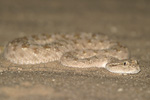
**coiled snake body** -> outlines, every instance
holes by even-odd
[[[45,63],[58,60],[59,61],[65,66],[72,67],[84,68],[95,67],[101,67],[105,68],[111,72],[118,73],[128,73],[132,74],[134,73],[138,73],[140,70],[139,66],[136,60],[130,59],[129,58],[129,53],[128,49],[117,42],[114,41],[110,39],[106,36],[98,33],[88,33],[82,32],[80,33],[69,33],[71,34],[63,33],[42,34],[37,35],[33,35],[31,36],[18,38],[13,40],[8,43],[4,51],[4,57],[8,60],[13,63],[20,64],[34,64]]]

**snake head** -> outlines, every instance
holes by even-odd
[[[139,72],[140,70],[139,64],[137,60],[129,59],[127,60],[120,60],[108,63],[107,65],[106,63],[106,69],[110,71],[110,72],[124,74],[134,74]]]

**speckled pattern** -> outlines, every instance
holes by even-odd
[[[91,33],[82,32],[78,33],[57,33],[45,34],[33,35],[31,36],[18,38],[13,40],[8,43],[4,52],[4,57],[8,60],[13,63],[20,64],[34,64],[47,63],[53,61],[59,60],[63,65],[70,67],[86,68],[93,67],[101,67],[105,68],[111,72],[118,73],[138,73],[140,70],[139,66],[136,60],[130,59],[129,58],[129,53],[127,48],[119,43],[115,41],[110,39],[106,36],[102,34],[96,33]]]

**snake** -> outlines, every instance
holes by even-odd
[[[63,65],[68,67],[83,68],[89,68],[93,67],[104,68],[109,71],[113,73],[126,74],[134,74],[140,72],[140,69],[138,61],[134,59],[130,58],[130,54],[128,48],[125,46],[103,34],[100,33],[86,32],[62,33],[56,32],[58,33],[53,32],[55,33],[45,33],[33,35],[25,36],[13,39],[14,40],[9,41],[5,47],[3,54],[4,58],[11,62],[12,63],[24,65],[29,65],[45,63],[56,61],[58,61]]]

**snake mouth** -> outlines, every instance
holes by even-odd
[[[130,70],[124,71],[126,70],[119,70],[106,68],[107,70],[113,73],[124,74],[135,74],[140,72],[140,69]]]

